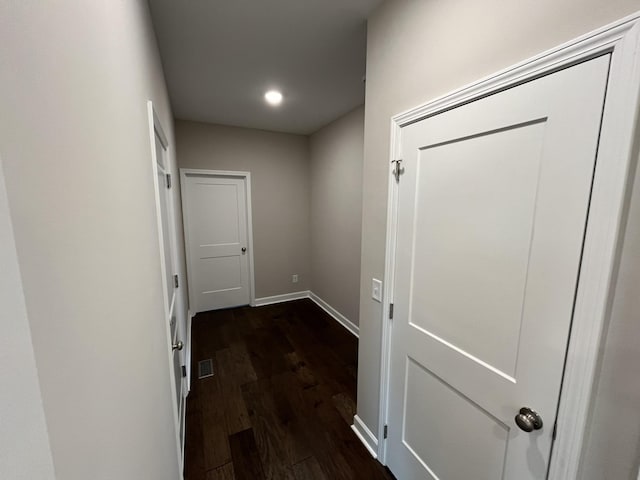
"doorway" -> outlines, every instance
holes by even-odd
[[[183,459],[184,443],[185,400],[187,392],[186,371],[185,355],[183,351],[186,334],[186,322],[184,304],[178,271],[178,252],[174,209],[172,195],[173,182],[171,177],[168,153],[169,146],[167,137],[151,102],[148,102],[149,125],[152,149],[152,166],[153,170],[161,270],[163,291],[164,321],[167,331],[167,349],[169,353],[171,386],[174,407],[175,425],[179,457]]]
[[[395,319],[391,350],[389,465],[399,478],[500,478],[526,480],[544,478],[548,467],[559,394],[576,290],[610,58],[606,55],[410,125],[403,130],[403,173],[399,187],[399,214],[395,276]],[[459,461],[459,451],[466,451],[464,463]]]
[[[194,313],[253,304],[255,300],[253,268],[253,252],[251,206],[251,184],[249,172],[239,172],[181,169],[181,180],[184,228],[188,269],[190,307]]]

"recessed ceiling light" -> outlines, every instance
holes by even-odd
[[[282,97],[283,99],[281,92],[275,90],[271,90],[265,93],[265,100],[271,105],[279,105],[282,101]]]

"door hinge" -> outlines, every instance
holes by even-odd
[[[384,425],[383,432],[383,437],[385,440],[388,436],[388,425]]]
[[[552,435],[552,440],[555,441],[557,434],[557,421],[554,423]]]
[[[393,174],[395,177],[397,183],[400,179],[400,175],[404,172],[404,170],[401,166],[402,162],[402,159],[396,159],[398,160],[394,160],[390,163],[395,163],[395,169],[393,170]]]
[[[175,275],[174,276],[174,287],[177,288],[179,287],[179,278],[177,274]]]
[[[187,375],[186,366],[184,365],[181,366],[182,373],[182,377],[186,377]]]
[[[394,304],[392,303],[390,303],[389,308],[389,319],[393,319],[394,311]]]
[[[170,174],[166,174],[166,185],[168,189],[170,189],[172,184],[171,181],[171,176]]]

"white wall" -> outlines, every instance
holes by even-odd
[[[44,410],[57,478],[68,480],[136,480],[146,478],[174,480],[180,475],[170,392],[168,346],[163,316],[161,281],[146,100],[152,99],[172,144],[172,117],[147,5],[145,0],[115,0],[48,2],[26,1],[0,2],[0,146]],[[21,398],[27,392],[14,392]]]
[[[310,136],[310,238],[311,290],[356,325],[359,318],[360,263],[362,195],[362,174],[364,131],[364,107],[362,106],[336,120]]]
[[[55,478],[37,373],[19,270],[1,160],[0,158],[0,272],[0,305],[2,305],[2,335],[0,335],[0,377],[2,381],[0,392],[0,423],[2,430],[0,437],[0,478],[16,480],[30,480],[34,479],[51,480]]]
[[[309,163],[308,138],[304,136],[177,120],[176,133],[178,161],[181,168],[246,171],[251,172],[253,233],[254,239],[254,267],[257,298],[308,290],[310,285],[309,254]],[[299,283],[292,283],[292,274],[298,274]]]
[[[635,480],[640,462],[640,273],[640,169],[637,168],[625,233],[611,314],[601,354],[599,377],[594,393],[588,439],[582,459],[581,478],[588,480],[615,479]]]
[[[358,415],[372,431],[378,432],[378,420],[381,326],[382,317],[381,306],[370,298],[371,277],[383,278],[388,174],[389,170],[390,118],[395,114],[453,90],[622,17],[640,8],[637,0],[567,0],[562,2],[547,0],[506,2],[498,0],[477,1],[471,0],[387,0],[371,16],[368,23],[368,35],[364,162],[363,179],[363,210],[358,397]],[[634,393],[639,385],[637,372],[630,376],[621,376],[614,380],[617,389],[610,396],[626,397],[621,381],[631,382]],[[616,322],[630,323],[637,314],[629,302],[620,312]],[[626,453],[624,461],[628,464],[629,458]],[[638,423],[638,414],[632,422]]]

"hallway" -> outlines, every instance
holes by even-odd
[[[255,308],[242,308],[202,313],[193,318],[193,343],[192,389],[187,401],[185,480],[244,479],[393,479],[391,475],[372,458],[350,428],[355,410],[357,367],[357,340],[309,299]],[[212,359],[214,376],[198,379],[197,361]]]

